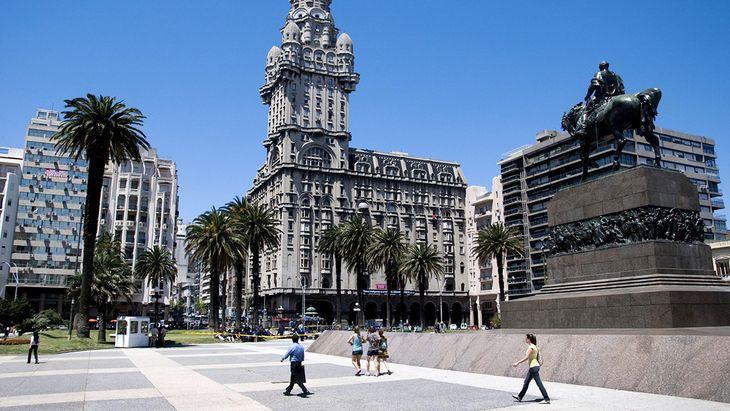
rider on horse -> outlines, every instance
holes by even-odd
[[[588,122],[588,117],[594,113],[600,107],[610,100],[610,98],[625,93],[622,78],[616,73],[609,70],[609,64],[606,60],[599,63],[599,70],[592,79],[584,100],[586,104],[584,112],[580,119],[576,129],[575,134],[584,134],[586,125]]]

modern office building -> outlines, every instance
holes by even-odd
[[[106,167],[101,199],[98,233],[107,232],[112,234],[121,241],[123,250],[129,263],[134,266],[138,257],[148,249],[157,246],[167,248],[174,257],[175,245],[178,197],[177,171],[176,164],[171,160],[161,159],[155,149],[141,151],[141,161],[125,161],[120,164],[109,163]],[[138,280],[137,285],[138,292],[133,299],[135,307],[124,308],[125,301],[118,308],[122,314],[152,310],[154,289],[147,286],[146,281]],[[160,302],[169,305],[173,284],[165,284],[161,291],[163,298]],[[146,310],[138,305],[147,306]]]
[[[39,109],[27,128],[22,175],[19,189],[17,215],[12,252],[12,264],[17,267],[19,274],[19,294],[28,298],[35,309],[53,308],[62,313],[66,282],[80,269],[82,243],[82,217],[86,197],[87,161],[82,158],[77,160],[56,153],[56,148],[49,138],[57,131],[60,124],[59,112],[53,110]],[[15,284],[11,282],[6,285],[6,294],[14,292]]]
[[[9,281],[15,283],[16,269],[11,262],[13,240],[14,236],[18,203],[19,186],[22,177],[23,155],[23,149],[15,148],[6,148],[0,147],[0,299],[5,298],[5,284]]]
[[[549,233],[547,219],[547,205],[552,195],[560,189],[578,183],[581,177],[581,163],[578,143],[567,134],[554,131],[545,131],[537,134],[537,140],[535,144],[519,148],[507,154],[500,161],[505,223],[517,229],[524,244],[524,256],[514,255],[508,256],[507,267],[510,298],[517,298],[533,294],[543,286],[546,274],[545,253],[542,246],[543,239]],[[700,215],[705,220],[707,241],[726,240],[727,233],[725,217],[714,213],[724,207],[719,187],[720,181],[714,140],[708,138],[660,128],[654,131],[661,141],[662,166],[683,172],[697,188],[701,207]],[[632,135],[626,145],[620,159],[622,166],[629,167],[644,164],[654,164],[654,155],[651,147],[641,136]],[[614,146],[610,139],[600,143],[590,156],[599,167],[590,170],[589,179],[610,172]]]
[[[444,322],[461,323],[468,310],[468,289],[465,206],[466,184],[459,163],[413,157],[404,153],[375,151],[350,147],[349,117],[350,97],[361,77],[354,71],[354,47],[350,37],[336,29],[330,8],[331,0],[290,0],[291,8],[282,31],[282,44],[271,49],[267,57],[266,82],[259,92],[269,109],[268,135],[264,143],[267,152],[266,163],[260,168],[248,195],[252,202],[272,207],[279,212],[282,236],[280,249],[266,251],[262,257],[262,288],[268,313],[274,313],[281,306],[286,317],[301,312],[302,292],[306,293],[306,305],[315,307],[320,315],[330,321],[334,318],[335,283],[332,259],[315,251],[322,231],[360,214],[378,228],[398,228],[411,243],[422,242],[436,246],[446,260],[446,274],[442,280],[431,279],[428,285],[425,324],[430,325],[440,317],[439,298],[444,300]],[[343,317],[354,321],[356,310],[364,309],[366,319],[385,319],[387,314],[385,296],[386,283],[382,271],[369,274],[365,307],[355,307],[356,293],[355,275],[346,271],[341,283],[344,292]],[[392,312],[406,312],[412,323],[419,323],[419,307],[417,298],[409,299],[404,307],[393,300]],[[408,284],[409,295],[413,295],[413,284]]]
[[[496,222],[503,222],[502,217],[503,210],[501,198],[501,189],[500,176],[492,178],[492,188],[489,192],[485,187],[477,186],[469,186],[466,191],[466,241],[468,257],[467,264],[467,269],[469,281],[470,315],[470,325],[488,325],[489,320],[497,313],[499,293],[498,271],[494,260],[482,264],[472,253],[480,230],[485,228]],[[507,289],[507,283],[505,278],[505,293]]]

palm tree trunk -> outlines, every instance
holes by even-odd
[[[499,288],[500,296],[500,302],[505,300],[504,280],[503,271],[503,252],[497,252],[496,254],[498,273]]]
[[[97,324],[99,328],[98,332],[98,336],[97,343],[106,343],[106,330],[105,326],[106,318],[106,312],[107,304],[103,303],[99,305],[99,320]]]
[[[400,300],[402,309],[401,314],[401,324],[404,324],[406,320],[406,311],[407,313],[405,302],[405,292],[404,294],[405,286],[405,282],[403,277],[399,280],[401,281],[400,286]]]
[[[253,274],[253,304],[254,302],[253,320],[254,324],[258,324],[259,314],[259,295],[260,277],[260,273],[259,262],[260,252],[259,248],[257,244],[252,244],[252,249],[253,259],[252,266]]]
[[[221,299],[222,323],[225,329],[227,326],[226,322],[227,308],[227,281],[228,273],[225,269],[223,273],[223,278],[221,282],[221,288],[222,290],[221,295]]]
[[[341,282],[342,260],[341,256],[335,254],[335,261],[336,283],[336,290],[337,294],[336,307],[336,312],[337,328],[339,329],[342,323],[342,301]]]
[[[89,162],[87,192],[84,213],[84,224],[83,229],[84,245],[82,257],[82,281],[79,299],[79,310],[74,321],[77,329],[77,337],[84,338],[90,338],[88,320],[91,295],[91,287],[93,280],[93,269],[94,251],[96,240],[96,234],[98,226],[98,218],[104,171],[108,156],[108,152],[103,155],[89,155]]]
[[[420,322],[421,330],[424,331],[425,329],[425,273],[421,272],[419,275],[419,301],[420,305],[419,310],[420,308]]]
[[[235,282],[235,303],[236,307],[235,312],[236,319],[235,320],[235,326],[237,330],[241,330],[242,291],[243,269],[243,261],[237,261],[235,269],[236,273]]]
[[[216,259],[211,270],[210,277],[210,301],[209,324],[213,329],[217,331],[219,323],[218,319],[219,301],[219,284],[218,263],[217,259]]]

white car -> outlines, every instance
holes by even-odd
[[[449,326],[449,330],[457,330],[458,328],[456,324],[450,324]]]
[[[468,328],[468,324],[466,323],[461,323],[460,328],[462,330],[467,330]]]

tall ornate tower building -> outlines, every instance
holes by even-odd
[[[402,231],[410,243],[425,242],[437,247],[446,260],[446,275],[428,282],[425,324],[432,324],[443,313],[445,322],[460,323],[468,314],[468,279],[464,269],[467,259],[465,245],[465,180],[457,163],[412,157],[404,153],[387,153],[350,147],[349,117],[350,95],[359,83],[359,76],[354,70],[355,57],[352,39],[335,26],[329,0],[290,0],[291,8],[283,28],[281,46],[273,46],[267,55],[265,84],[260,90],[264,103],[269,106],[268,133],[264,143],[267,153],[266,163],[260,168],[248,195],[252,202],[269,206],[279,211],[282,235],[280,248],[263,253],[261,268],[261,285],[268,314],[283,314],[286,318],[302,311],[302,294],[306,294],[306,307],[315,307],[320,316],[331,321],[334,317],[336,289],[333,260],[315,251],[320,235],[326,229],[361,214],[376,228],[395,228]],[[385,291],[386,282],[383,272],[370,273],[364,310],[366,319],[386,319]],[[356,276],[345,271],[342,278],[343,300],[343,318],[355,319]],[[402,306],[393,301],[391,308],[395,314],[408,314],[412,324],[418,322],[419,308],[416,297]],[[408,284],[409,294],[413,294],[413,284]],[[439,296],[444,301],[442,308],[438,306]]]

